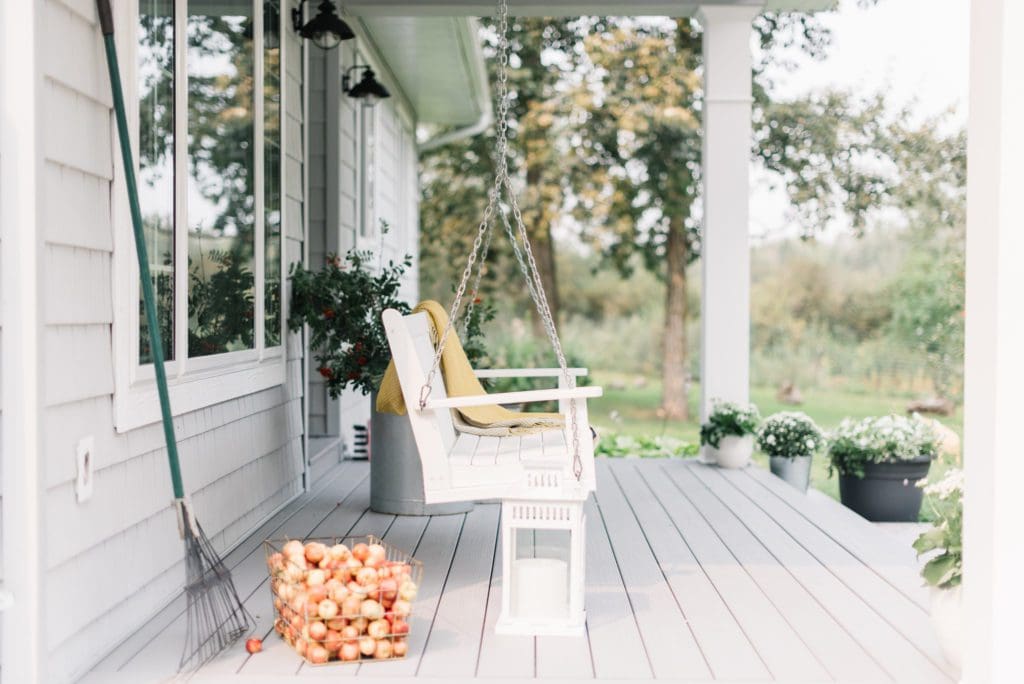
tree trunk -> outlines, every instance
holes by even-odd
[[[666,250],[666,290],[662,374],[663,384],[662,407],[667,419],[689,420],[686,318],[687,308],[687,284],[686,280],[687,246],[684,221],[681,216],[670,218]]]
[[[556,325],[559,320],[560,300],[557,282],[555,251],[548,212],[545,210],[547,198],[543,197],[543,190],[540,186],[542,169],[539,165],[528,165],[526,177],[527,189],[527,200],[531,203],[524,213],[524,221],[528,230],[532,249],[551,313]],[[542,339],[546,339],[546,333],[540,313],[532,306],[533,328],[535,335]]]

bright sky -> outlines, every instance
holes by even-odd
[[[969,0],[879,0],[877,7],[859,8],[857,0],[841,0],[838,11],[820,15],[833,32],[833,45],[827,60],[816,62],[798,54],[790,55],[800,66],[796,71],[772,73],[778,96],[786,98],[829,88],[860,91],[867,94],[884,91],[894,107],[906,106],[922,117],[935,115],[955,106],[957,122],[966,123]],[[789,234],[785,196],[780,192],[758,187],[751,199],[752,232],[761,235]],[[755,184],[761,186],[763,179],[754,178]]]

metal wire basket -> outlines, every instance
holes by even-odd
[[[422,581],[423,564],[407,553],[373,536],[339,538],[313,538],[302,540],[272,539],[264,542],[275,614],[274,630],[301,656],[312,665],[399,659],[406,657],[412,605]]]

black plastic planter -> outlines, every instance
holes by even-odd
[[[931,463],[929,458],[891,463],[866,464],[864,479],[853,475],[839,475],[840,496],[842,504],[853,510],[868,520],[876,522],[917,522],[922,500],[922,489],[916,486],[917,482],[927,476]]]

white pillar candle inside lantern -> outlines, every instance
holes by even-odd
[[[546,620],[564,619],[568,611],[568,566],[566,562],[555,558],[521,558],[513,561],[512,576],[512,613],[517,618],[531,620],[535,619]]]
[[[499,634],[581,636],[585,633],[583,553],[584,533],[583,501],[503,501],[502,506],[502,561],[503,565],[502,608],[495,628]]]

